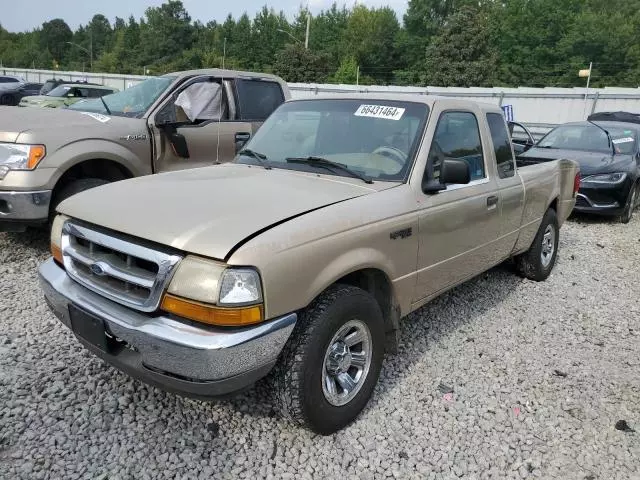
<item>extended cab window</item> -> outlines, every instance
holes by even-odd
[[[497,113],[487,113],[487,120],[491,134],[497,165],[498,176],[501,178],[507,178],[515,175],[514,160],[509,136],[503,116]]]
[[[284,102],[284,97],[281,86],[276,82],[271,81],[238,79],[237,86],[241,119],[247,121],[263,121],[270,116],[273,111]]]
[[[428,164],[431,171],[431,178],[438,179],[440,174],[440,167],[444,158],[464,160],[470,165],[471,181],[485,178],[486,174],[483,155],[477,119],[473,113],[467,112],[444,112],[439,118],[429,154]]]

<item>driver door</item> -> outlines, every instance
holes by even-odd
[[[232,81],[210,76],[199,76],[188,81],[178,88],[150,120],[150,127],[154,134],[154,172],[162,172],[207,166],[230,161],[234,158],[236,142],[248,138],[252,133],[252,124],[238,120]]]

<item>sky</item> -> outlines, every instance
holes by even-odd
[[[74,0],[53,1],[49,0],[30,0],[28,9],[20,8],[3,9],[0,21],[1,26],[11,32],[28,31],[40,26],[43,22],[56,18],[63,18],[73,31],[81,24],[86,24],[95,13],[102,13],[113,23],[116,16],[126,19],[132,14],[137,19],[143,16],[146,8],[150,6],[160,6],[163,0],[108,0],[104,1]],[[194,21],[199,20],[203,23],[213,20],[223,21],[230,12],[237,18],[246,11],[251,17],[265,5],[277,11],[283,10],[289,18],[293,18],[301,5],[305,5],[308,0],[236,0],[229,2],[221,0],[181,0]],[[397,11],[400,22],[406,9],[407,0],[358,0],[358,3],[371,7],[389,6]],[[309,0],[309,7],[313,13],[329,8],[334,0]],[[337,0],[338,5],[346,4],[348,8],[354,6],[355,0]]]

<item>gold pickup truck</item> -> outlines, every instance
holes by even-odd
[[[79,101],[66,108],[35,108],[1,107],[0,112],[0,231],[23,231],[29,226],[47,225],[60,202],[77,193],[100,185],[149,174],[199,167],[231,161],[238,150],[272,112],[290,96],[287,84],[278,77],[266,74],[213,69],[204,69],[172,73],[147,79],[120,92]]]
[[[514,259],[518,273],[537,282],[548,278],[556,260],[560,228],[574,206],[579,177],[575,161],[557,160],[517,169],[504,116],[497,106],[424,96],[373,96],[351,95],[287,101],[274,112],[232,163],[123,181],[81,193],[61,203],[52,229],[51,246],[53,257],[40,267],[41,284],[50,307],[84,346],[116,367],[154,386],[206,399],[237,391],[267,376],[283,416],[324,435],[344,427],[360,413],[374,390],[385,353],[396,349],[400,319],[442,293],[508,259]]]

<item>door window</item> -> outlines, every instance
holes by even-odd
[[[486,177],[483,153],[477,119],[473,113],[467,112],[444,112],[439,119],[429,153],[428,164],[431,171],[431,178],[435,179],[439,178],[442,162],[444,158],[463,160],[469,164],[472,181]]]
[[[264,121],[278,106],[284,102],[284,97],[281,86],[276,82],[270,81],[238,79],[237,86],[239,101],[240,113],[242,120],[249,121]]]
[[[196,82],[183,89],[175,100],[175,112],[178,122],[183,122],[197,124],[209,121],[215,121],[226,120],[228,110],[224,90],[219,82]]]
[[[511,147],[511,144],[503,115],[496,113],[487,113],[487,120],[491,134],[494,151],[497,164],[497,169],[499,178],[506,178],[514,176],[515,172],[514,160]]]

